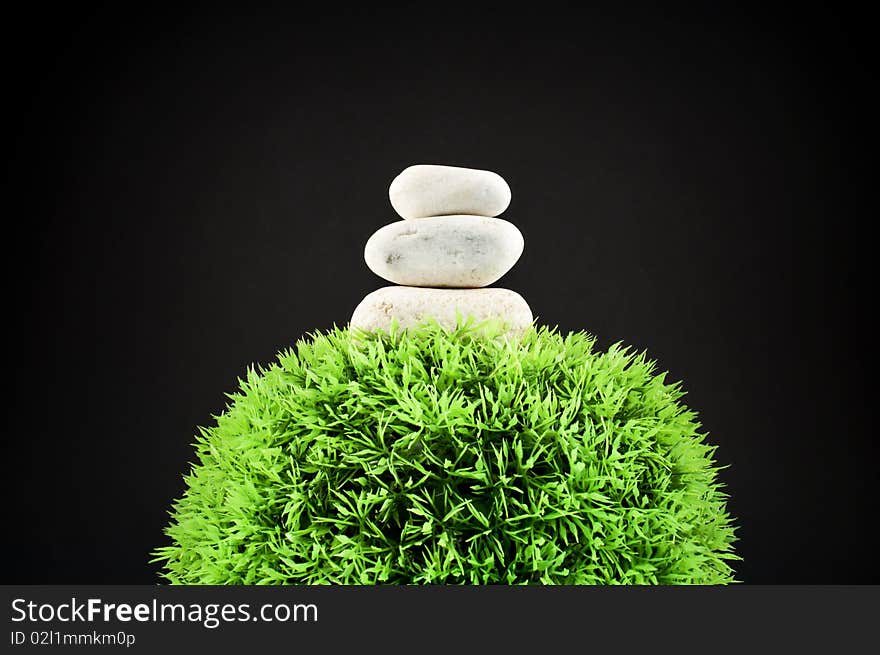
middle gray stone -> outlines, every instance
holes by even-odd
[[[514,225],[502,219],[467,215],[452,215],[420,219],[416,221],[404,220],[386,225],[373,234],[365,245],[364,258],[369,268],[380,277],[400,285],[430,287],[475,288],[486,286],[496,281],[509,271],[522,254],[524,243],[523,236]]]

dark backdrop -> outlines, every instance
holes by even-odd
[[[386,196],[389,182],[412,163],[445,163],[497,170],[510,182],[514,200],[504,216],[519,226],[527,242],[522,260],[499,284],[521,292],[542,322],[596,334],[603,346],[620,340],[647,351],[684,386],[714,444],[740,531],[738,578],[749,583],[875,583],[877,447],[869,421],[875,392],[868,382],[873,336],[862,307],[872,304],[870,244],[860,230],[859,184],[867,176],[856,163],[854,144],[865,135],[858,94],[871,81],[856,32],[857,17],[733,11],[617,15],[537,6],[531,16],[465,9],[444,16],[432,5],[391,12],[283,13],[59,13],[9,15],[6,50],[11,182],[5,224],[7,369],[3,583],[152,583],[158,580],[148,552],[161,543],[171,501],[182,492],[196,426],[210,423],[249,364],[262,364],[309,332],[345,323],[363,295],[384,284],[363,264],[362,246],[373,231],[396,218]]]

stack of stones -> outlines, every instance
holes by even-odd
[[[497,217],[508,207],[511,197],[510,188],[501,176],[489,171],[434,165],[415,165],[404,170],[392,182],[389,191],[392,206],[403,219],[380,228],[367,242],[364,255],[368,267],[379,276],[400,286],[383,287],[367,295],[355,309],[349,325],[369,331],[389,330],[393,318],[403,330],[432,318],[446,328],[454,328],[459,317],[472,317],[478,322],[490,319],[502,320],[509,335],[521,334],[533,321],[532,312],[523,298],[514,291],[501,288],[486,288],[510,270],[522,254],[524,243],[522,234],[513,224]]]

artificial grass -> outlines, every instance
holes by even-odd
[[[368,334],[336,328],[301,340],[264,370],[251,370],[214,426],[202,429],[195,445],[198,459],[186,479],[186,491],[176,502],[166,532],[172,543],[153,552],[167,581],[176,584],[710,584],[733,582],[733,529],[713,459],[714,447],[707,445],[694,412],[683,406],[681,385],[668,383],[646,356],[617,345],[601,352],[585,332],[563,335],[548,327],[530,328],[520,340],[500,337],[501,326],[464,324],[452,332],[430,322],[420,328]]]

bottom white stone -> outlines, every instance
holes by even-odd
[[[430,318],[435,319],[442,327],[455,328],[458,314],[465,318],[471,315],[478,322],[490,319],[502,320],[506,325],[508,335],[520,334],[533,323],[533,315],[526,301],[516,292],[501,288],[451,289],[399,286],[387,286],[379,289],[367,295],[355,309],[350,322],[351,327],[361,328],[367,331],[389,330],[392,319],[396,319],[401,328],[410,328]]]

